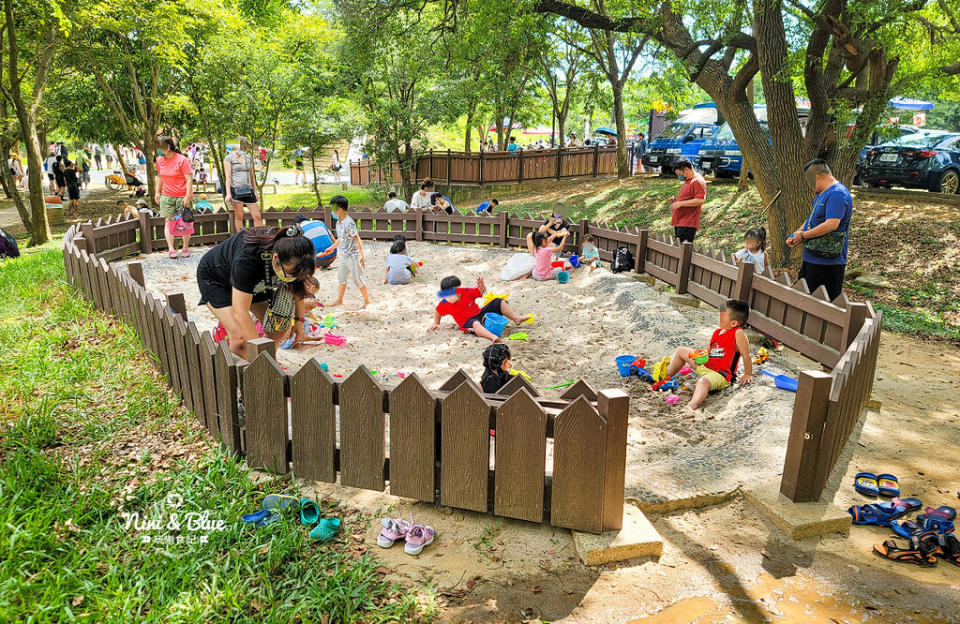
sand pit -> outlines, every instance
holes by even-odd
[[[397,371],[415,372],[431,387],[438,386],[461,367],[478,381],[482,371],[481,352],[490,342],[457,331],[448,316],[438,331],[430,331],[439,280],[454,273],[468,286],[483,274],[489,291],[510,293],[510,302],[515,311],[537,315],[527,341],[508,341],[517,367],[529,373],[538,389],[581,377],[595,388],[622,388],[632,396],[627,464],[627,494],[645,506],[669,505],[671,501],[731,492],[741,483],[773,477],[781,472],[794,395],[774,387],[769,378],[759,375],[752,386],[730,388],[707,399],[700,414],[691,419],[663,401],[663,394],[651,391],[648,384],[619,377],[613,360],[617,355],[628,353],[655,360],[683,345],[705,346],[716,324],[717,311],[710,307],[679,309],[670,304],[668,295],[629,274],[612,274],[607,269],[575,272],[568,284],[527,280],[502,283],[498,275],[514,250],[408,243],[409,255],[425,262],[413,284],[402,286],[381,285],[388,244],[365,242],[367,267],[364,273],[373,303],[364,310],[358,290],[350,285],[343,306],[321,311],[334,314],[349,343],[343,347],[323,345],[300,350],[281,350],[277,359],[291,372],[312,357],[329,365],[330,372],[346,376],[361,364],[380,373],[378,380],[386,386],[398,384]],[[196,266],[205,250],[197,249],[189,260],[169,260],[164,253],[141,257],[148,289],[160,297],[176,291],[185,294],[189,317],[202,330],[210,330],[216,322],[207,309],[197,309]],[[796,375],[798,369],[816,367],[809,361],[785,352],[776,352],[767,369]],[[336,271],[319,271],[320,301],[333,301],[337,286]],[[563,390],[540,392],[555,397]]]

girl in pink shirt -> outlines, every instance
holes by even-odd
[[[565,261],[553,262],[553,257],[564,245],[567,235],[563,236],[557,246],[551,245],[549,235],[543,232],[537,231],[527,235],[527,243],[528,249],[535,259],[534,269],[531,274],[534,280],[545,281],[553,279],[562,271],[571,266]]]

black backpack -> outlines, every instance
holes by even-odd
[[[621,246],[616,248],[611,266],[611,271],[615,273],[623,272],[632,270],[634,267],[634,257],[631,251],[627,247]]]
[[[9,234],[0,227],[0,258],[16,258],[20,256],[19,248],[16,240]]]

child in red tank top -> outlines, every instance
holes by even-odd
[[[720,327],[712,335],[707,353],[709,358],[704,365],[697,364],[692,357],[694,349],[687,347],[680,347],[676,352],[667,371],[667,378],[672,377],[686,364],[691,366],[700,377],[694,388],[693,395],[686,408],[696,410],[710,392],[721,390],[735,381],[740,362],[744,363],[744,373],[739,382],[742,385],[752,382],[752,363],[747,336],[743,330],[749,315],[749,307],[743,302],[729,299],[720,314]]]

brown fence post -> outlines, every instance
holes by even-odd
[[[81,224],[80,227],[83,237],[86,242],[86,249],[89,254],[97,254],[97,247],[93,232],[93,224],[88,221],[88,222]]]
[[[499,246],[505,249],[508,245],[509,215],[506,209],[499,213],[500,225],[500,231]]]
[[[434,175],[433,168],[433,149],[429,149],[429,172],[427,177],[433,179]]]
[[[583,238],[589,234],[589,227],[590,223],[588,219],[581,219],[580,225],[580,229],[578,238],[577,242],[580,250],[582,254]]]
[[[166,296],[167,304],[175,314],[179,315],[185,323],[187,320],[187,315],[184,295],[181,293],[168,293]]]
[[[446,181],[448,188],[451,184],[452,168],[452,153],[450,149],[447,150],[446,173]]]
[[[623,516],[625,472],[629,409],[629,395],[618,389],[603,390],[598,394],[597,401],[598,413],[607,420],[606,456],[603,503],[603,530],[621,530],[623,525]]]
[[[648,230],[644,228],[639,230],[637,234],[637,250],[635,258],[635,269],[636,273],[643,273],[645,269],[645,259],[647,248],[648,234]]]
[[[806,502],[818,500],[821,492],[815,490],[817,465],[820,460],[819,453],[822,442],[823,428],[827,412],[833,376],[820,371],[801,371],[799,378],[799,385],[795,400],[781,482],[780,493],[794,502]]]
[[[685,294],[687,290],[692,260],[693,244],[689,242],[683,242],[681,245],[681,254],[678,269],[676,288],[677,294]]]
[[[276,355],[276,344],[272,339],[263,337],[265,338],[258,338],[247,342],[247,349],[252,361],[256,359],[262,352],[268,352],[275,361]]]
[[[415,214],[416,216],[415,225],[416,223],[416,241],[423,241],[423,212],[418,210]]]
[[[478,185],[482,188],[484,183],[483,180],[483,162],[484,150],[481,145],[478,158]]]
[[[563,148],[558,146],[556,153],[556,179],[559,180],[561,179],[562,165],[562,152]]]
[[[147,254],[152,252],[152,234],[149,221],[151,216],[143,212],[139,214],[139,226],[141,249],[142,253]]]
[[[594,147],[593,170],[593,177],[598,177],[599,153],[599,145],[595,143]]]
[[[864,303],[848,303],[846,318],[844,325],[841,344],[841,349],[846,350],[853,342],[863,325],[868,315],[868,306]]]
[[[143,288],[145,288],[145,282],[142,265],[140,262],[130,262],[127,266],[128,271],[132,279]]]
[[[522,148],[518,150],[518,184],[523,182],[523,155],[524,151]]]
[[[753,277],[755,272],[755,263],[746,261],[741,261],[738,266],[738,276],[733,290],[731,293],[731,298],[750,304],[752,288]]]

